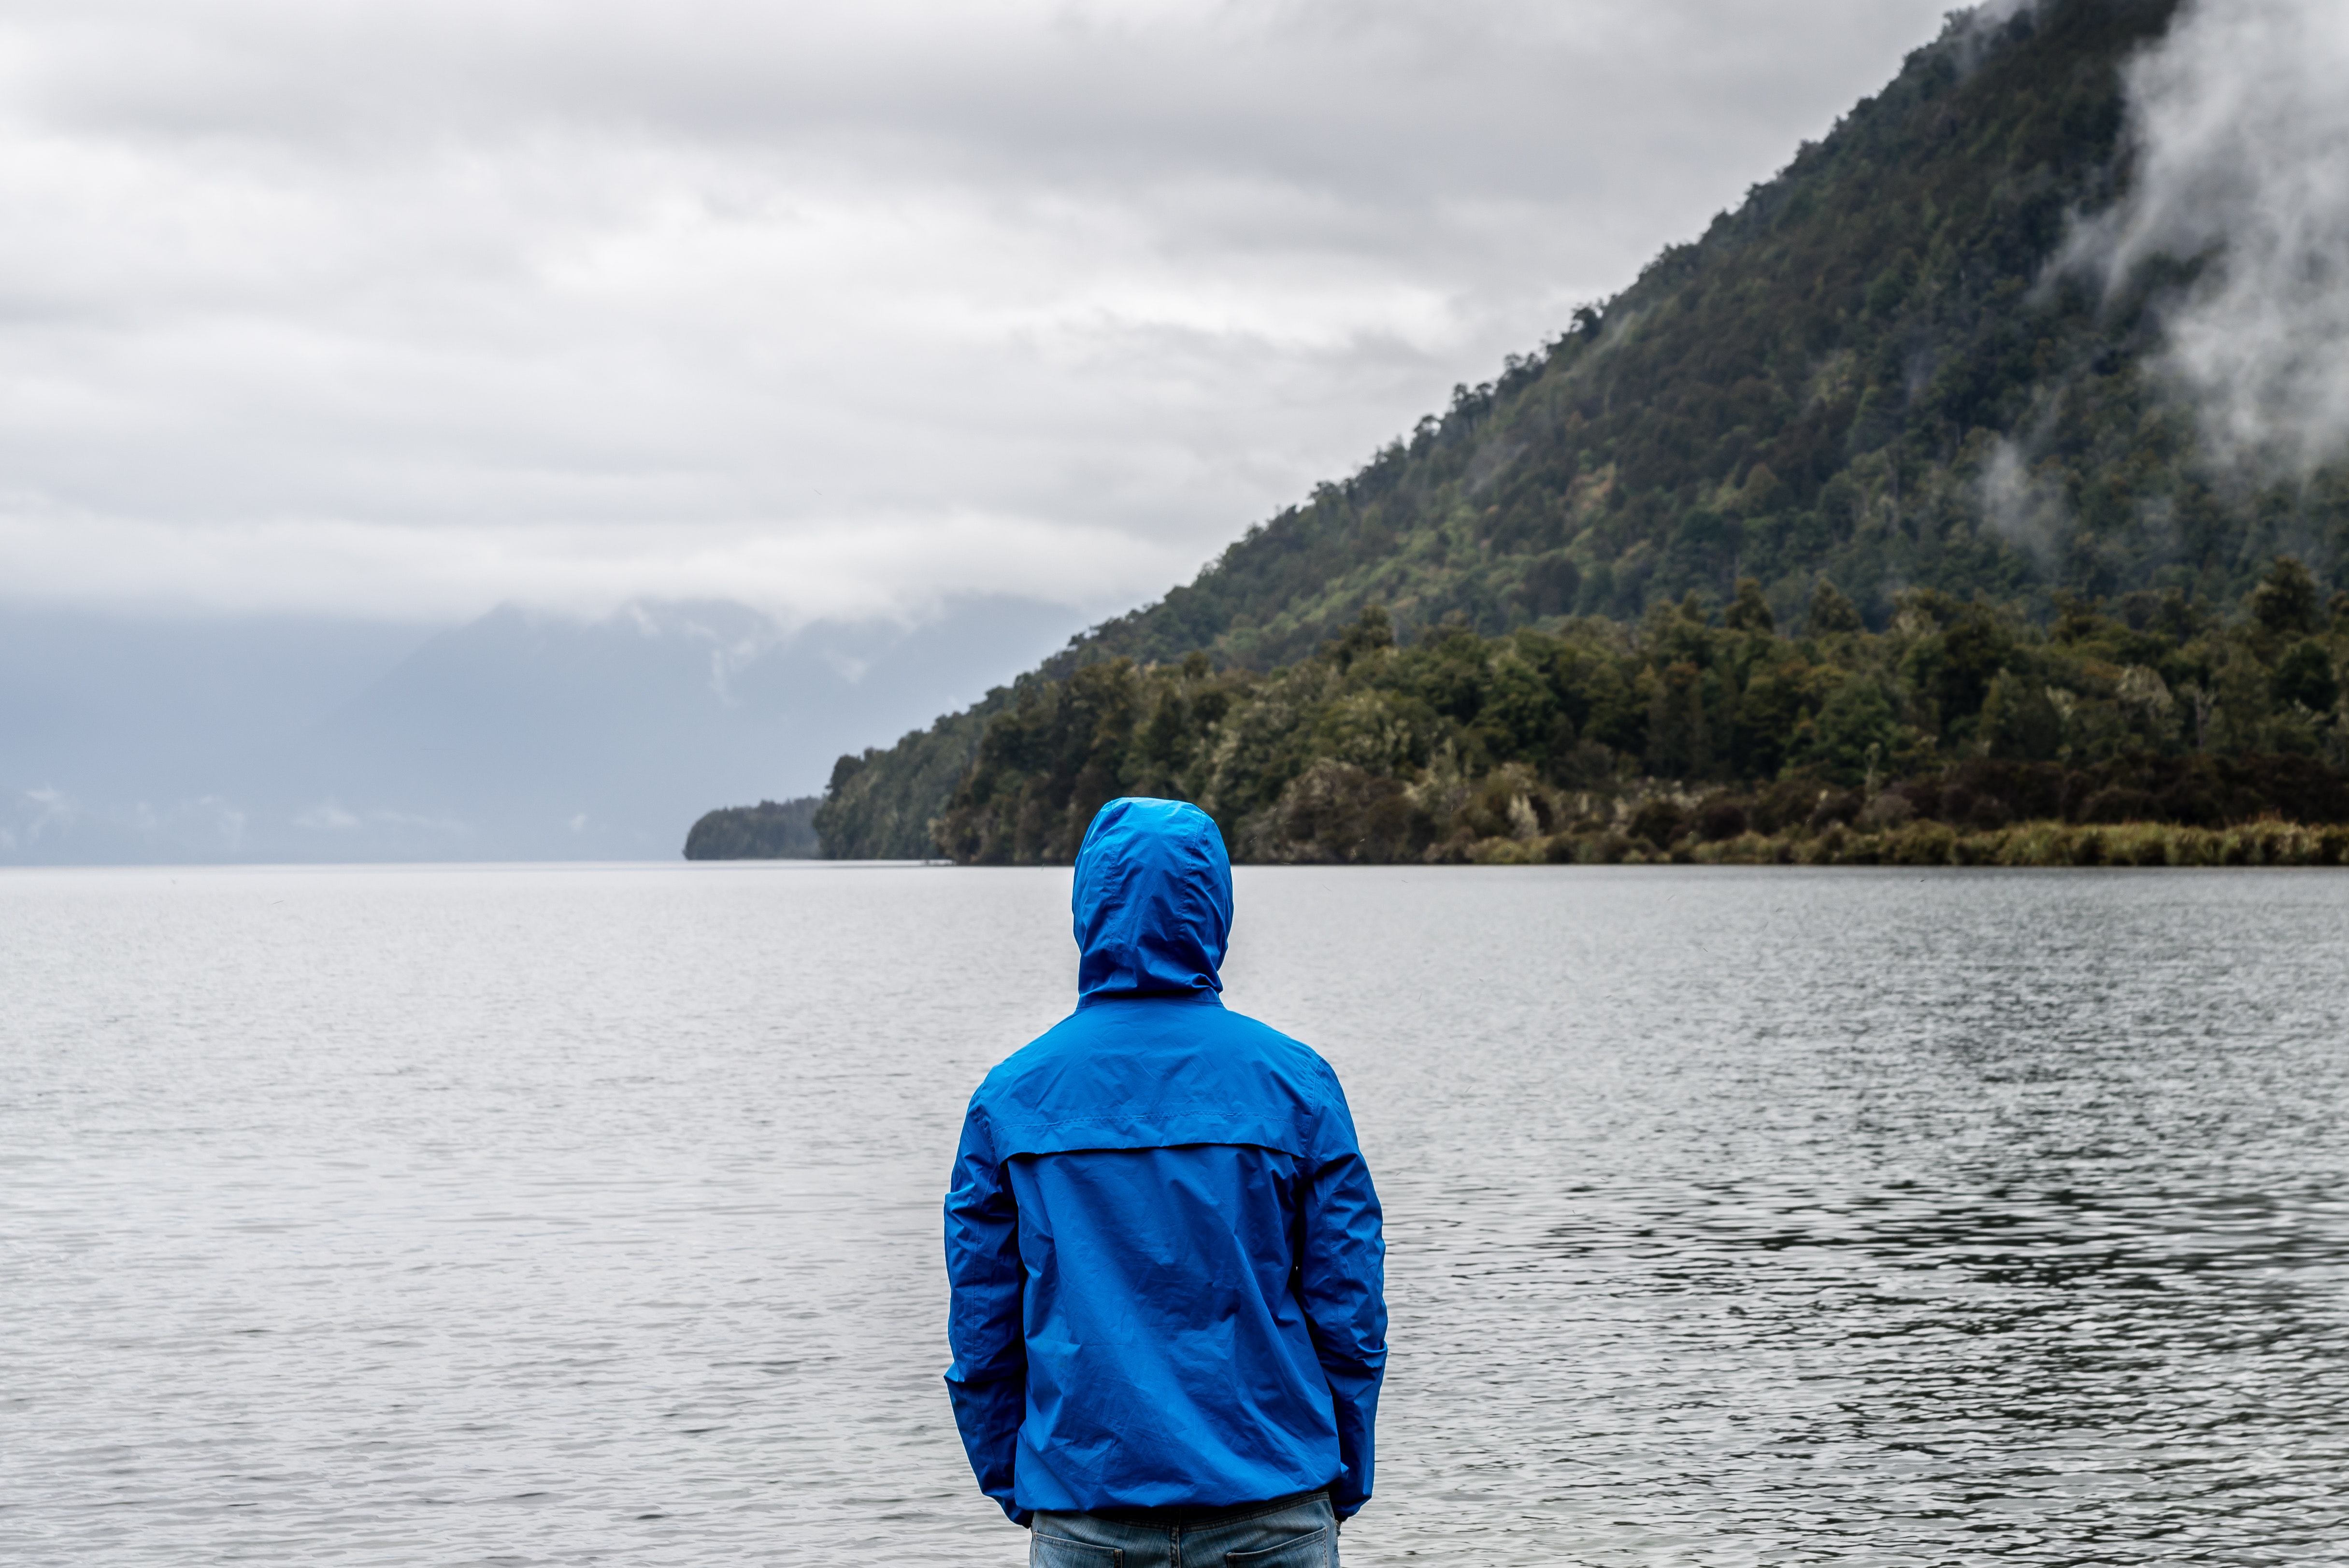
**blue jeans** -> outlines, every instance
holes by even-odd
[[[1094,1514],[1038,1512],[1031,1522],[1030,1568],[1338,1568],[1337,1520],[1325,1492],[1206,1514],[1186,1522],[1129,1523]]]

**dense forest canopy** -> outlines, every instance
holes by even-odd
[[[1116,792],[1180,794],[1209,806],[1240,854],[1270,860],[1469,856],[1478,844],[1606,837],[1645,803],[1724,794],[1720,811],[1806,832],[1823,800],[1854,797],[1853,818],[1895,789],[1920,817],[1940,821],[1947,781],[1966,815],[2030,815],[2131,814],[2190,824],[2271,811],[2318,821],[2331,799],[2307,779],[2342,765],[2342,631],[2331,593],[2349,550],[2349,473],[2261,477],[2211,452],[2157,369],[2164,310],[2209,258],[2156,256],[2116,282],[2061,265],[2066,236],[2124,193],[2131,172],[2122,66],[2169,24],[2178,0],[2045,0],[2001,20],[1961,14],[1888,86],[1692,243],[1668,249],[1630,288],[1381,452],[1356,474],[1250,531],[1190,584],[1086,634],[1036,674],[891,748],[843,758],[815,820],[828,854],[1064,861],[1094,805]]]
[[[822,858],[822,847],[812,821],[820,797],[802,797],[781,802],[763,800],[754,806],[717,809],[704,814],[689,830],[683,853],[687,860],[760,860]]]
[[[1377,606],[1313,656],[1268,674],[1212,666],[1204,655],[1146,667],[1123,658],[1083,665],[1063,680],[1031,683],[992,721],[935,832],[939,847],[967,862],[1070,861],[1097,805],[1122,793],[1185,798],[1206,807],[1242,858],[1268,861],[1609,858],[1698,841],[1936,820],[1953,830],[1998,830],[2017,820],[2157,821],[2209,828],[2275,813],[2302,823],[2349,823],[2349,735],[2339,672],[2349,656],[2349,594],[2324,604],[2304,568],[2288,558],[2275,562],[2236,625],[2178,593],[2139,592],[2110,613],[2067,595],[2046,629],[1979,601],[1914,589],[1882,633],[1867,630],[1847,597],[1822,583],[1798,635],[1783,634],[1754,579],[1716,615],[1692,595],[1630,626],[1592,619],[1486,637],[1455,622],[1401,647]]]

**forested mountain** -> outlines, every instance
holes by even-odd
[[[1214,809],[1237,849],[1268,858],[1361,858],[1274,821],[1341,765],[1406,793],[1444,769],[1464,789],[1514,768],[1521,838],[1543,790],[1598,789],[1627,810],[1638,779],[1691,785],[1802,778],[1855,787],[1992,757],[2109,763],[2128,752],[2336,748],[2338,638],[2329,638],[2325,597],[2349,549],[2349,482],[2339,469],[2263,481],[2210,452],[2157,368],[2164,310],[2209,258],[2158,256],[2116,280],[2058,264],[2066,238],[2129,187],[2123,64],[2168,26],[2178,0],[2047,0],[2002,19],[1961,14],[1889,84],[1693,242],[1667,250],[1621,294],[1578,313],[1568,330],[1303,503],[1251,530],[1193,583],[1079,639],[1034,676],[891,750],[843,758],[816,823],[832,855],[927,853],[917,822],[959,859],[1065,859],[1093,805],[1120,789],[1190,794]],[[1446,807],[1408,831],[1359,836],[1382,859],[1485,837]],[[2311,605],[2292,631],[2251,634],[2248,598],[2264,573],[2304,586]],[[2135,703],[2171,714],[2091,738],[2065,727]],[[1816,738],[1865,708],[1860,750]],[[2033,711],[2033,739],[2015,739],[2017,703]]]
[[[780,802],[762,800],[754,806],[715,809],[702,815],[688,831],[683,852],[686,860],[813,860],[821,857],[821,847],[812,821],[822,798],[810,796]]]
[[[2273,564],[2234,624],[2174,592],[2127,595],[2110,614],[2067,595],[2052,626],[1927,589],[1905,593],[1891,627],[1872,633],[1831,583],[1820,586],[1799,636],[1781,634],[1753,579],[1717,618],[1694,598],[1658,606],[1636,627],[1588,619],[1484,638],[1464,626],[1441,627],[1402,647],[1378,607],[1314,655],[1268,674],[1212,666],[1204,654],[1146,667],[1123,657],[1083,665],[1065,680],[1031,682],[990,723],[934,835],[938,848],[961,861],[1047,863],[1070,861],[1099,801],[1124,793],[1193,799],[1215,815],[1237,857],[1261,861],[1607,860],[1716,851],[1740,858],[1938,858],[2015,859],[2042,853],[2021,822],[2168,824],[2208,831],[2270,816],[2320,828],[2349,824],[2349,736],[2340,673],[2349,654],[2349,594],[2323,603],[2305,569],[2287,558]],[[2344,833],[2322,841],[2331,861],[2349,852]]]
[[[1194,648],[1259,669],[1309,654],[1370,602],[1387,603],[1404,634],[1457,613],[1482,633],[1565,612],[1628,618],[1694,589],[1725,602],[1738,575],[1754,576],[1782,619],[1799,610],[1823,572],[1882,625],[1901,586],[2029,598],[2043,609],[2057,587],[2095,594],[2172,586],[2230,601],[2282,549],[2330,571],[2349,503],[2344,488],[2235,494],[2199,463],[2189,419],[2161,398],[2145,373],[2160,298],[2192,264],[2148,269],[2110,299],[2086,276],[2047,275],[2072,214],[2108,205],[2125,176],[2121,62],[2168,23],[2175,0],[2071,0],[2023,10],[1998,26],[1964,20],[1695,242],[1667,250],[1624,294],[1583,314],[1564,336],[1426,419],[1356,473],[1250,532],[1190,585],[1100,629],[1077,651],[1170,660]],[[2063,498],[2065,527],[1985,494],[2018,467],[2040,491]]]

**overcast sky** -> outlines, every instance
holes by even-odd
[[[464,618],[507,599],[595,610],[634,596],[732,596],[792,617],[919,613],[956,590],[1019,592],[1105,614],[1185,580],[1233,537],[1538,342],[1774,170],[1937,31],[1950,0],[1271,0],[1091,4],[658,0],[76,0],[0,8],[0,599],[161,611],[297,611],[406,620]]]

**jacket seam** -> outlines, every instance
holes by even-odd
[[[1148,1111],[1073,1115],[1051,1119],[1000,1119],[993,1125],[1005,1130],[1042,1129],[1107,1124],[1152,1119],[1200,1107],[1221,1110],[1226,1102],[1211,1098],[1204,1097],[1179,1102],[1164,1102]]]

